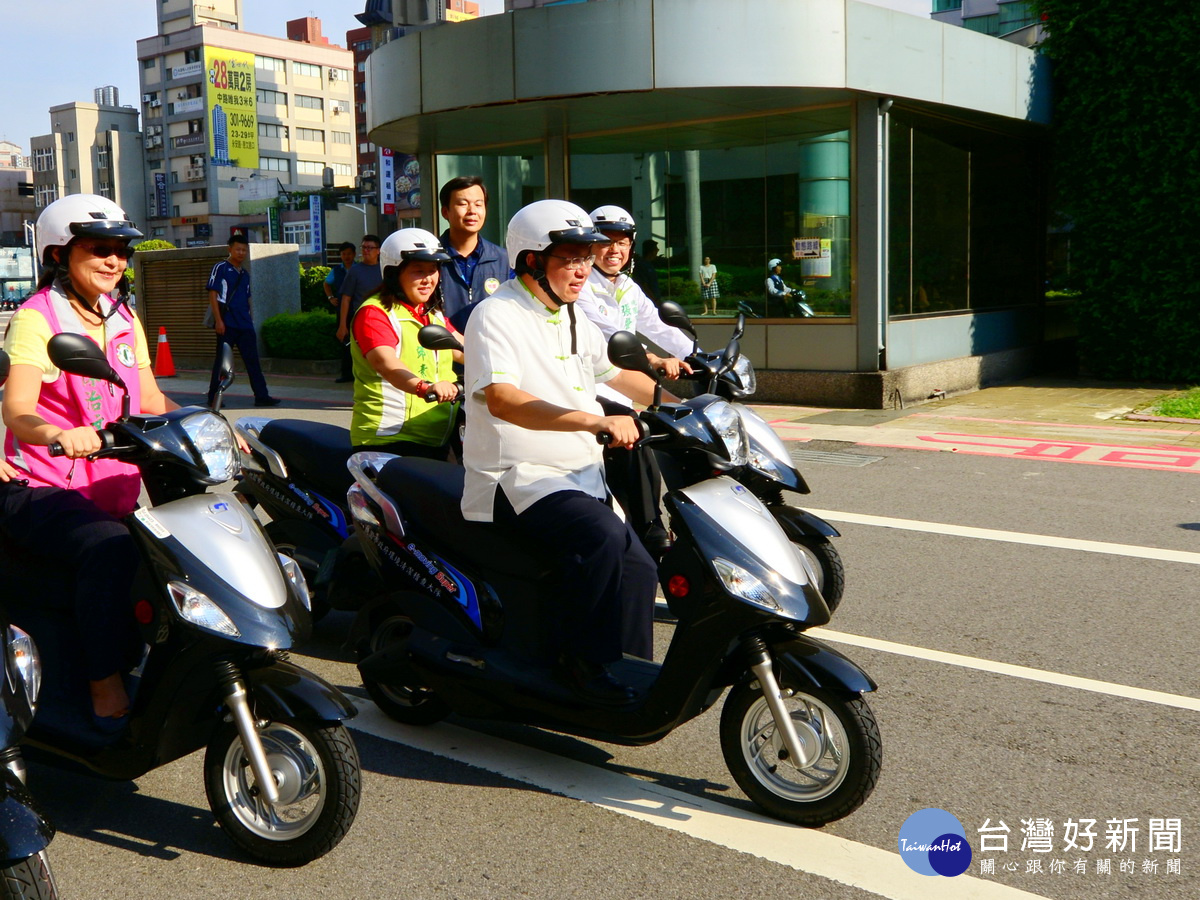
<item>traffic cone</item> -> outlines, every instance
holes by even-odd
[[[176,372],[169,344],[167,339],[165,326],[160,326],[157,350],[154,367],[154,376],[159,377],[175,377]]]

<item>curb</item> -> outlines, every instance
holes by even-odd
[[[1200,419],[1158,416],[1134,413],[1129,413],[1124,418],[1128,420],[1185,424],[1192,424],[1200,426]]]

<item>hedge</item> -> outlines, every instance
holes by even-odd
[[[268,356],[291,359],[340,359],[341,347],[335,336],[337,317],[329,310],[313,310],[307,312],[279,314],[264,321],[261,327],[261,332]]]

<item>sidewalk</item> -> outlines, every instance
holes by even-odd
[[[1007,437],[1026,441],[1071,444],[1119,445],[1127,447],[1200,449],[1200,423],[1127,421],[1123,416],[1170,391],[1170,387],[1123,387],[1079,380],[1032,378],[1017,383],[990,388],[902,410],[834,410],[780,406],[755,406],[789,440],[807,441],[822,440],[926,449],[967,450],[973,437]]]

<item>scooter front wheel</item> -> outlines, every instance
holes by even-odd
[[[57,900],[58,894],[54,878],[50,868],[46,850],[42,851],[0,870],[0,900]]]
[[[271,805],[258,788],[248,756],[237,730],[231,725],[222,729],[209,745],[205,757],[205,783],[209,804],[222,828],[239,847],[258,860],[274,866],[301,866],[326,854],[342,840],[357,815],[362,777],[356,748],[344,726],[320,727],[311,723],[275,719],[257,729],[280,795],[280,803]]]
[[[791,760],[757,680],[734,686],[725,702],[720,723],[721,748],[729,770],[747,796],[774,817],[803,826],[818,827],[848,815],[867,799],[879,778],[882,756],[881,737],[873,714],[863,697],[845,697],[812,687],[798,689],[788,686],[785,675],[782,685],[786,704],[807,760]]]

